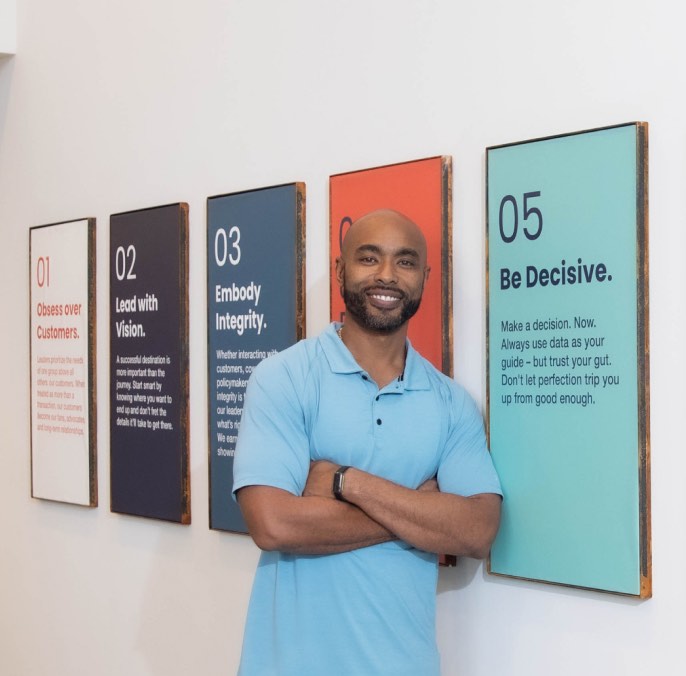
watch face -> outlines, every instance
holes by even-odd
[[[342,493],[343,486],[344,482],[344,473],[349,467],[345,466],[339,468],[335,473],[333,479],[333,493],[335,498],[339,500],[344,500]]]

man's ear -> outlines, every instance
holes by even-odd
[[[342,257],[338,256],[335,261],[335,266],[336,278],[339,286],[343,287],[344,269],[344,263]]]
[[[425,268],[424,275],[424,283],[426,283],[428,281],[431,269],[430,266],[426,266]]]

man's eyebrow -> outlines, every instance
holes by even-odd
[[[416,249],[410,248],[403,248],[396,251],[395,254],[398,257],[407,257],[420,258],[419,253]]]
[[[370,244],[363,244],[356,248],[357,253],[373,253],[382,254],[382,249],[378,245]]]
[[[395,257],[410,257],[418,259],[420,258],[419,252],[415,249],[410,247],[404,247],[392,252]],[[356,250],[357,254],[364,253],[371,253],[382,254],[384,250],[380,246],[368,243],[360,245]]]

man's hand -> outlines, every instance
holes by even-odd
[[[303,497],[323,497],[335,499],[332,492],[333,486],[333,476],[340,465],[327,461],[312,461],[310,464],[310,470],[303,493]]]
[[[420,485],[417,489],[419,491],[436,492],[440,491],[436,477],[429,479]]]

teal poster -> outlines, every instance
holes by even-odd
[[[636,123],[487,149],[488,328],[488,409],[490,446],[505,492],[501,529],[492,549],[489,569],[492,573],[643,597],[650,596],[649,476],[648,450],[647,263],[647,124]]]

